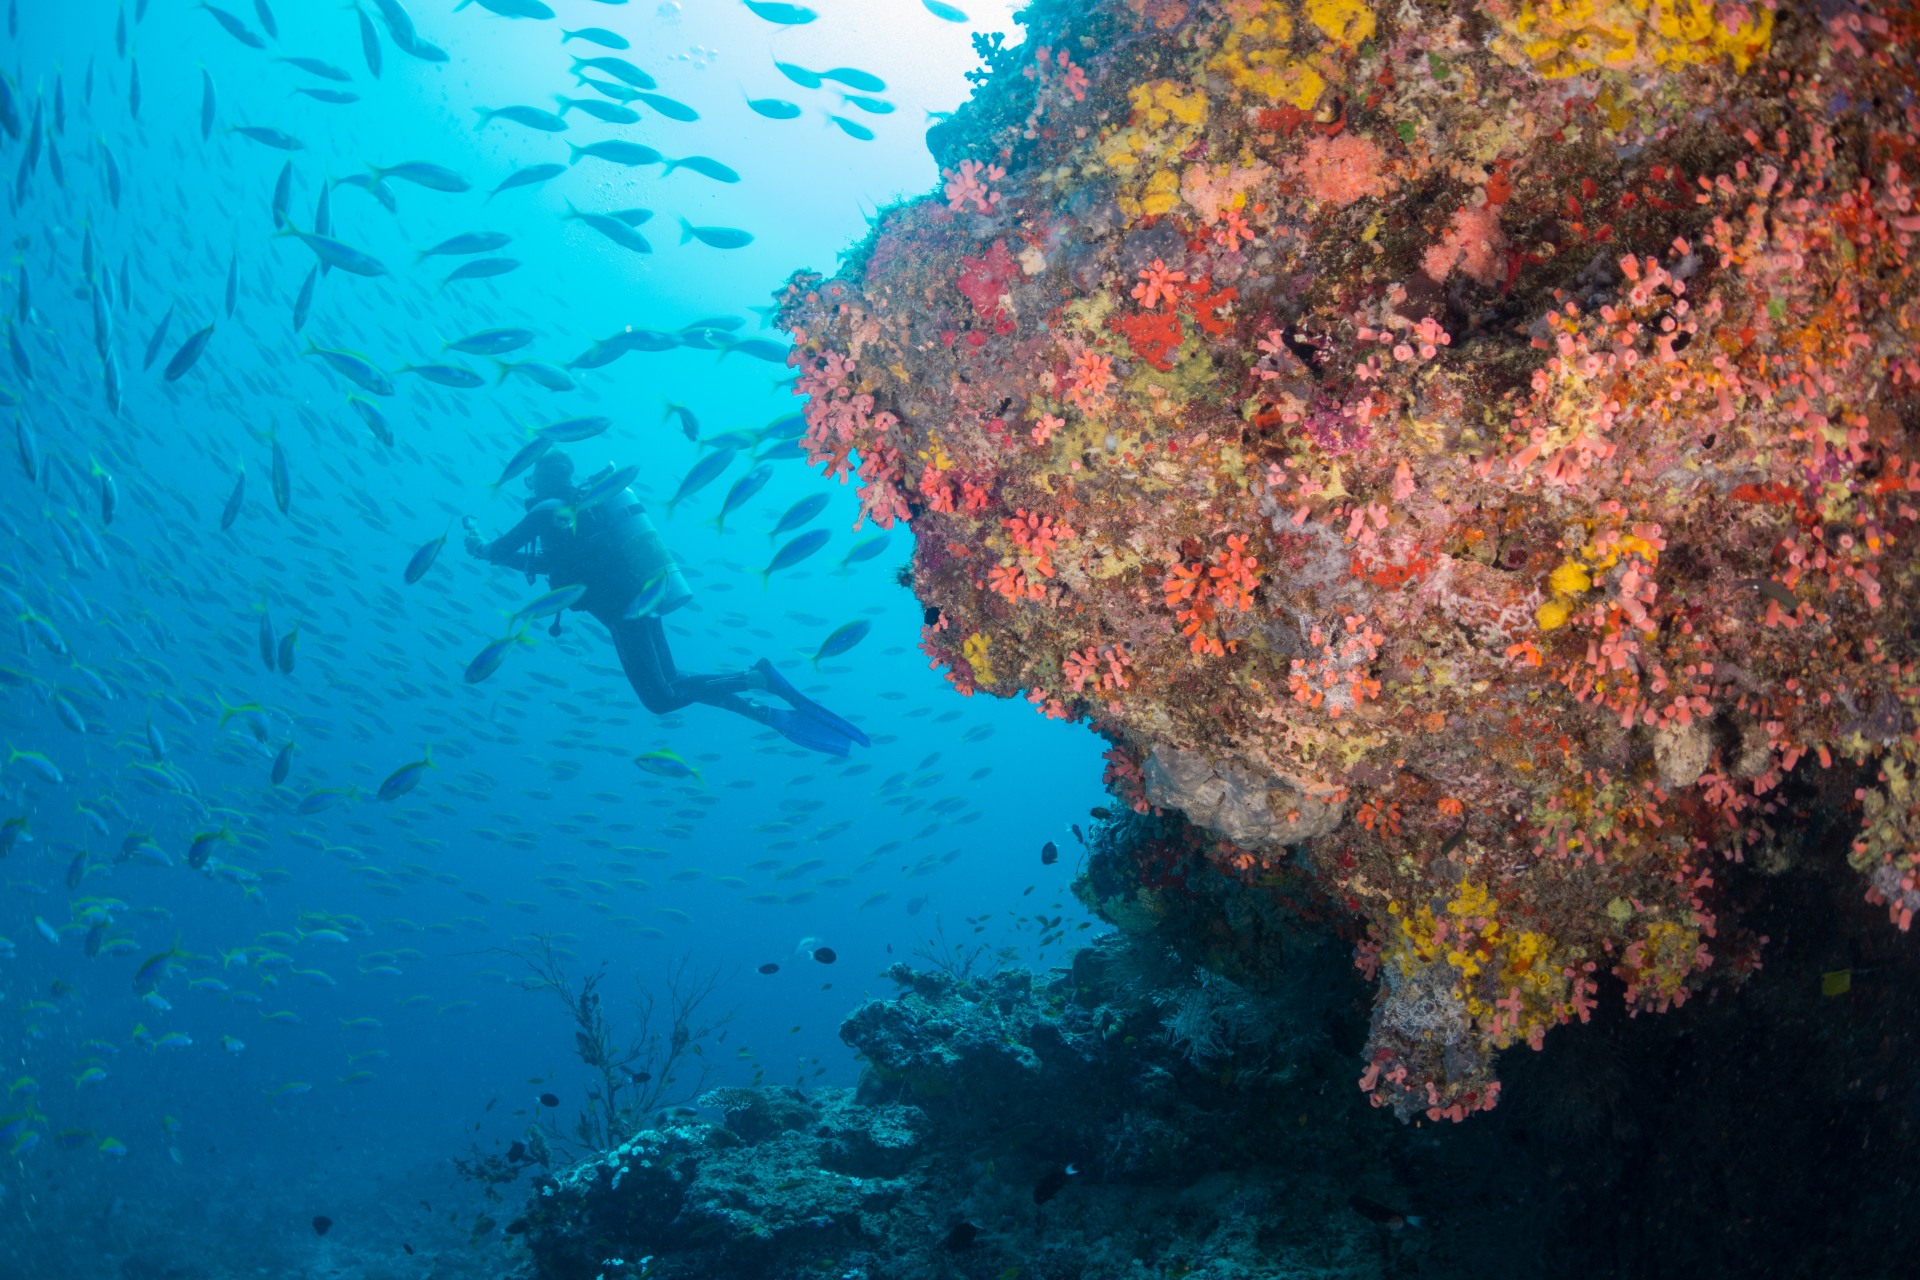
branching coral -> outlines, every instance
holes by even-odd
[[[1920,518],[1920,215],[1910,172],[1920,160],[1920,4],[1886,0],[1835,12],[1716,0],[1434,0],[1390,9],[1354,0],[1035,1],[1028,54],[998,57],[971,104],[932,135],[947,189],[888,210],[842,277],[796,276],[782,297],[816,462],[862,479],[865,512],[915,525],[915,588],[936,616],[926,647],[963,691],[1020,692],[1046,715],[1083,715],[1114,742],[1106,779],[1131,813],[1178,808],[1225,839],[1205,903],[1231,931],[1236,895],[1274,895],[1280,869],[1302,867],[1364,937],[1359,961],[1381,984],[1363,1083],[1398,1114],[1458,1118],[1498,1099],[1494,1055],[1588,1016],[1609,983],[1637,1010],[1660,1011],[1753,970],[1761,940],[1742,929],[1723,882],[1816,796],[1858,808],[1853,863],[1902,929],[1920,909],[1920,643],[1906,621],[1920,591],[1913,541]],[[1153,892],[1201,894],[1183,878]]]

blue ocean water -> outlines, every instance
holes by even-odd
[[[501,1203],[452,1171],[453,1157],[499,1151],[539,1120],[563,1143],[594,1085],[559,1001],[521,986],[541,934],[576,979],[605,965],[604,1008],[616,1039],[635,1027],[635,995],[667,999],[671,968],[715,979],[672,1103],[708,1083],[850,1083],[856,1069],[835,1028],[888,964],[931,949],[1043,964],[1088,934],[1072,897],[1073,823],[1099,802],[1099,741],[1020,702],[959,697],[917,649],[920,608],[898,579],[911,531],[854,564],[856,500],[780,447],[798,407],[763,310],[792,269],[829,270],[877,206],[937,182],[923,130],[966,96],[970,29],[1013,31],[1004,0],[946,22],[917,0],[816,0],[817,21],[783,25],[734,0],[552,0],[553,20],[501,16],[531,2],[411,4],[411,42],[383,2],[8,0],[4,261],[6,455],[0,472],[0,733],[9,757],[0,778],[0,1089],[0,1275],[499,1274]],[[724,673],[765,657],[873,739],[844,760],[801,749],[756,723],[704,706],[654,718],[626,687],[604,629],[584,615],[509,621],[548,585],[466,555],[461,520],[497,536],[523,513],[522,482],[489,488],[536,425],[598,415],[611,427],[568,449],[580,474],[624,464],[696,595],[666,626],[680,668]],[[504,359],[565,368],[609,337],[654,329],[678,344],[568,371],[561,391],[444,344],[497,327],[534,335]],[[826,547],[762,582],[782,514],[816,494]],[[639,117],[627,125],[569,106],[562,132],[479,110],[617,100]],[[626,166],[570,151],[615,139],[720,164]],[[667,510],[685,475],[736,432],[743,446],[711,485]],[[355,352],[393,382],[390,396],[356,386],[309,347]],[[771,480],[717,529],[723,497],[770,450]],[[485,680],[464,678],[477,653],[520,628],[526,637]],[[495,250],[418,258],[420,250],[476,232],[509,237]],[[576,58],[620,57],[657,85],[653,97]],[[846,654],[812,662],[830,633],[864,619],[872,630]],[[480,375],[474,388],[443,386],[404,366],[446,364]],[[431,757],[411,792],[379,799],[397,769]],[[775,66],[865,71],[807,87]],[[505,259],[503,275],[446,281],[461,263]],[[661,776],[635,760],[670,751],[694,776]],[[559,165],[549,179],[491,194],[510,173]],[[603,215],[630,210],[633,224],[616,244]],[[311,238],[324,192],[332,245]]]

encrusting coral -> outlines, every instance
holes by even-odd
[[[1207,831],[1203,854],[1241,894],[1312,895],[1362,928],[1357,963],[1381,984],[1360,1084],[1399,1115],[1457,1119],[1496,1103],[1495,1053],[1587,1016],[1615,979],[1633,1010],[1664,1010],[1758,965],[1764,940],[1742,929],[1724,887],[1729,865],[1765,851],[1814,802],[1857,814],[1856,866],[1902,930],[1920,907],[1915,525],[1920,509],[1920,213],[1907,166],[1920,167],[1920,7],[1912,0],[1799,6],[1684,0],[1035,0],[1023,47],[990,45],[975,100],[931,134],[945,189],[885,211],[837,276],[796,275],[783,296],[815,462],[858,484],[867,517],[912,522],[926,651],[961,692],[1026,697],[1045,716],[1087,719],[1114,743],[1107,781],[1130,808],[1178,810]],[[1108,915],[1146,924],[1183,885],[1144,865]]]

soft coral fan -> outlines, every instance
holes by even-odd
[[[1920,7],[1908,0],[1837,15],[1701,0],[1420,0],[1392,11],[1351,0],[1039,0],[1027,12],[1035,54],[1000,52],[974,101],[932,135],[950,189],[888,210],[840,277],[796,276],[783,297],[817,462],[861,475],[869,515],[912,520],[928,650],[965,692],[1024,693],[1048,714],[1082,714],[1115,742],[1128,807],[1179,809],[1227,840],[1206,854],[1254,895],[1300,865],[1365,931],[1358,963],[1382,984],[1362,1084],[1399,1114],[1457,1118],[1495,1103],[1494,1053],[1590,1014],[1603,977],[1620,981],[1632,1009],[1665,1010],[1708,977],[1750,972],[1760,941],[1739,928],[1720,892],[1723,865],[1775,836],[1782,808],[1823,785],[1864,814],[1852,859],[1903,927],[1920,904],[1912,842],[1920,643],[1909,632],[1920,487],[1920,295],[1912,271],[1920,227],[1909,171],[1920,163]],[[1143,877],[1128,919],[1155,895],[1192,890]]]

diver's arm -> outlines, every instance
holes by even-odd
[[[544,555],[533,546],[538,535],[545,532],[550,522],[548,510],[536,509],[529,512],[505,534],[491,542],[483,542],[472,529],[467,530],[466,548],[471,555],[497,565],[535,572],[544,571]]]
[[[529,573],[546,572],[546,558],[543,553],[531,548],[526,548],[521,550],[502,553],[489,556],[489,560],[496,565],[522,570]]]

